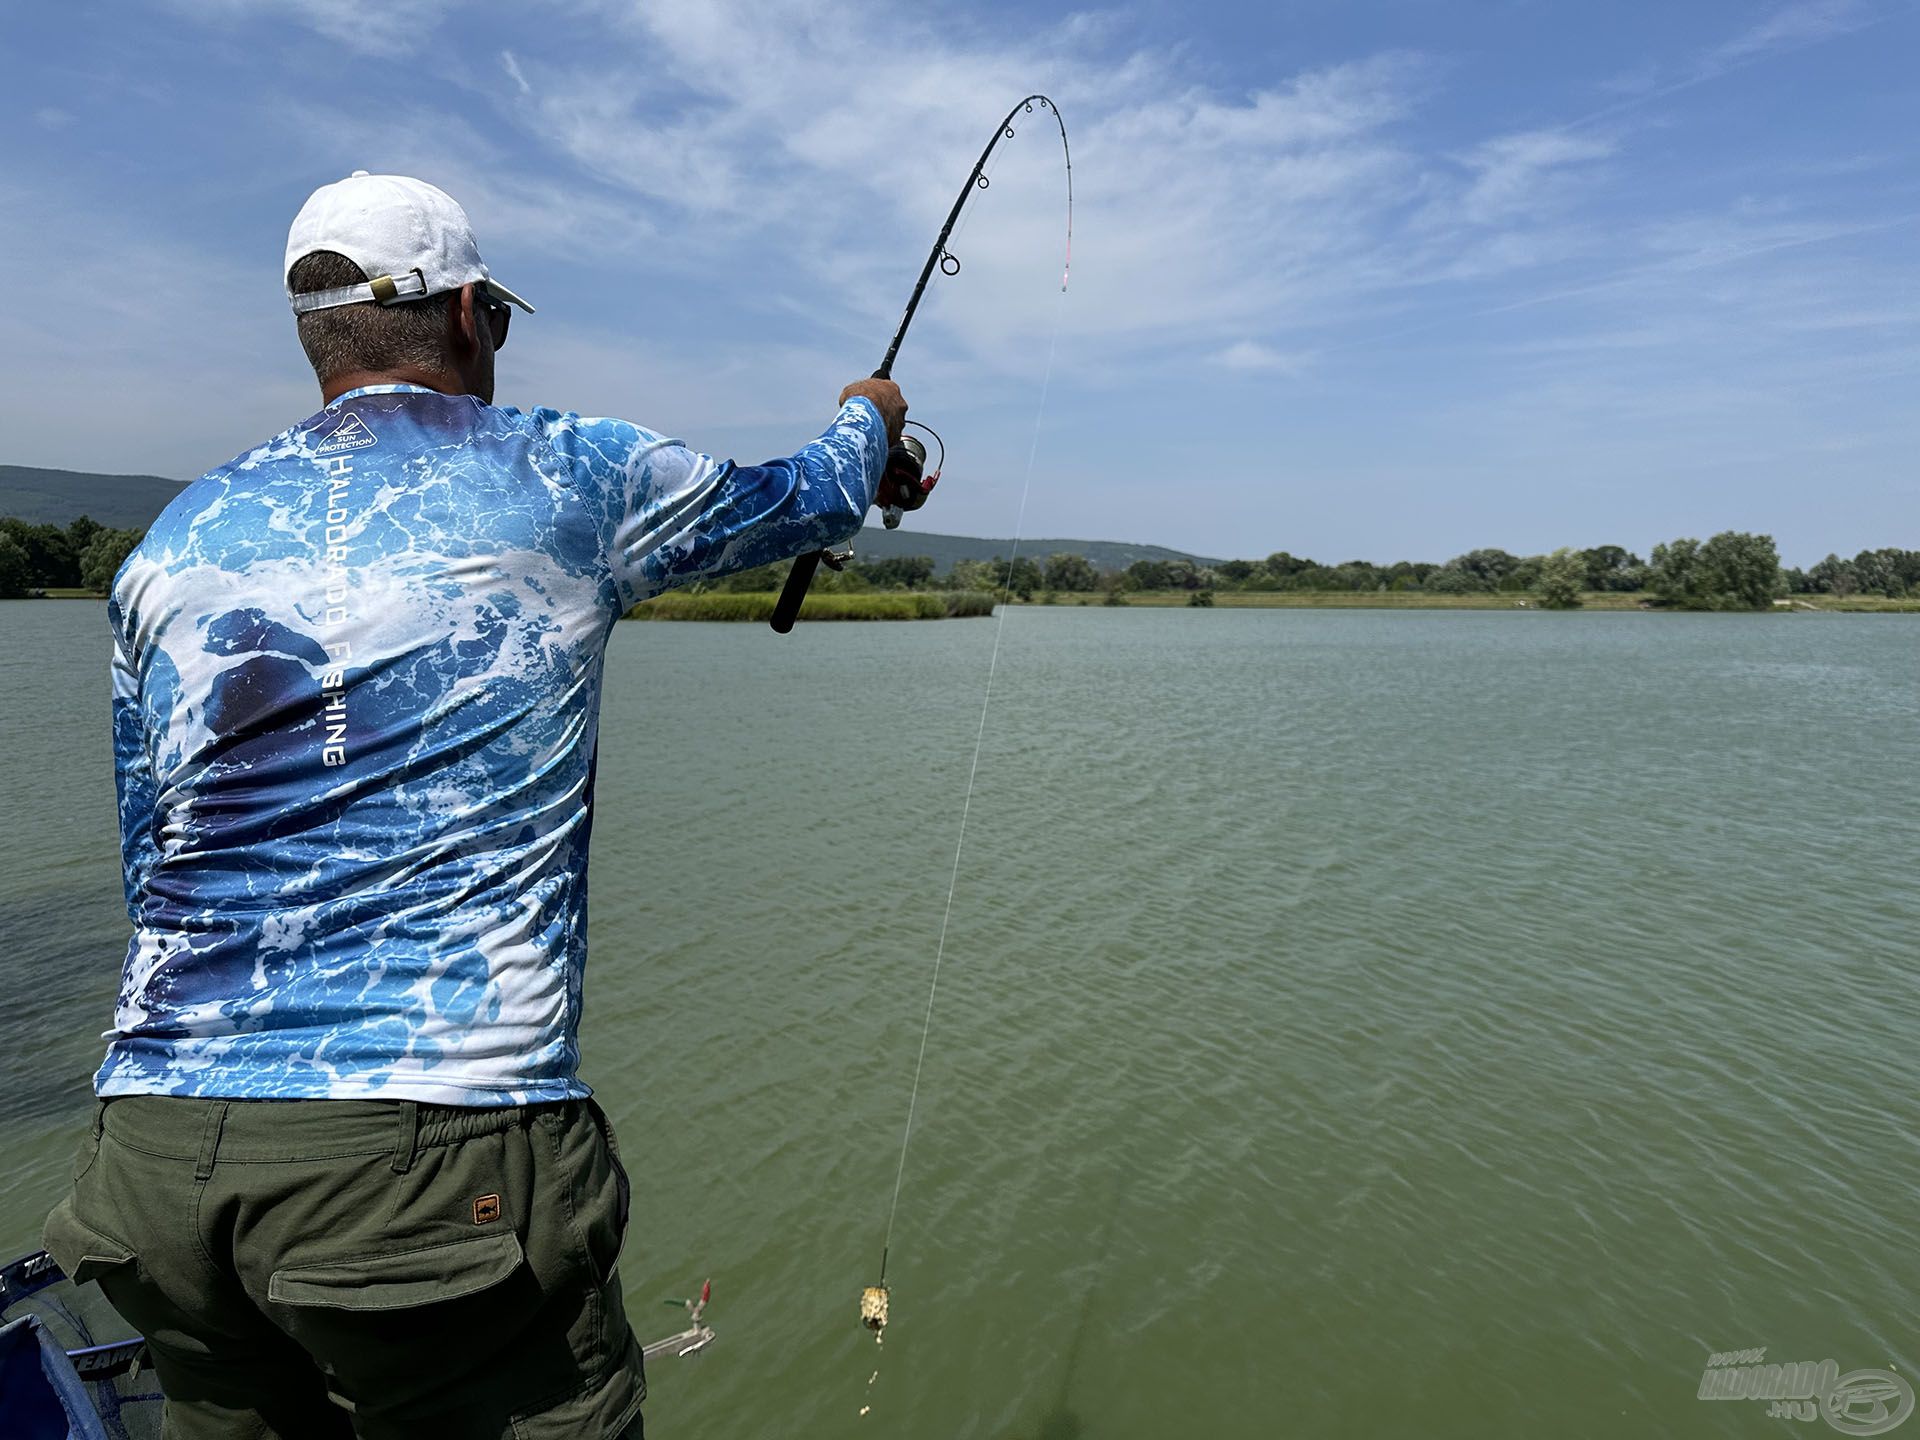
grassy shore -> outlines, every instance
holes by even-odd
[[[1215,592],[1214,608],[1337,608],[1509,610],[1538,608],[1537,596],[1527,593],[1446,595],[1412,592],[1230,592]],[[1920,600],[1816,595],[1792,597],[1794,610],[1838,611],[1870,613],[1920,613]],[[1590,592],[1584,595],[1582,609],[1600,611],[1654,610],[1642,593]],[[1128,591],[1125,602],[1132,607],[1177,607],[1191,604],[1191,591]],[[1037,596],[1030,604],[1103,605],[1104,595],[1055,593],[1050,601]]]
[[[1844,598],[1830,595],[1797,595],[1790,597],[1792,609],[1856,613],[1920,613],[1920,598],[1891,599],[1880,596],[1857,596]]]
[[[1412,592],[1215,592],[1215,608],[1354,608],[1511,610],[1519,608],[1537,608],[1537,599],[1529,594],[1435,594]],[[1130,591],[1126,595],[1127,604],[1151,607],[1190,605],[1191,591]],[[1587,609],[1639,609],[1640,596],[1631,594],[1600,594],[1586,596]],[[1056,595],[1052,603],[1100,605],[1104,596]]]
[[[1333,608],[1513,610],[1538,608],[1537,598],[1529,593],[1449,595],[1401,592],[1215,592],[1215,608]],[[982,592],[871,592],[840,594],[810,593],[801,613],[804,620],[901,620],[989,616],[995,602]],[[775,592],[689,594],[674,592],[637,605],[626,619],[767,622],[777,599]],[[1775,609],[1785,612],[1920,613],[1920,598],[1892,599],[1876,596],[1795,595]],[[1583,598],[1583,609],[1597,611],[1653,610],[1642,593],[1588,592]],[[1128,591],[1126,604],[1141,607],[1177,607],[1191,604],[1190,591]],[[1013,603],[1100,607],[1105,601],[1102,593],[1060,593]],[[103,600],[100,592],[65,588],[48,590],[44,598]]]
[[[853,621],[937,619],[991,616],[993,606],[992,597],[982,592],[872,592],[848,594],[810,593],[799,612],[803,621],[842,620]],[[775,592],[686,594],[674,592],[647,600],[629,612],[627,618],[640,620],[729,621],[766,622],[771,618],[778,598]]]

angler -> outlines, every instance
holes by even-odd
[[[316,191],[292,223],[282,275],[324,407],[190,485],[156,522],[113,583],[112,712],[131,944],[72,1191],[49,1218],[44,1243],[67,1274],[98,1286],[149,1342],[174,1438],[638,1436],[645,1378],[616,1273],[629,1192],[610,1128],[578,1073],[594,762],[604,649],[614,620],[649,595],[844,542],[873,504],[907,407],[888,378],[849,384],[824,432],[785,458],[750,467],[716,460],[630,421],[493,405],[495,359],[524,300],[490,276],[460,205],[419,179],[361,172]],[[704,1345],[697,1305],[692,1325],[670,1354]],[[646,742],[669,765],[674,736]]]

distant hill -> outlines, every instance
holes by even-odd
[[[1015,540],[934,534],[905,528],[889,531],[879,526],[867,526],[853,541],[857,557],[866,561],[926,555],[934,560],[937,574],[949,571],[957,560],[1009,559],[1014,553]],[[1039,562],[1056,553],[1080,554],[1099,570],[1120,570],[1139,560],[1169,561],[1187,559],[1200,566],[1217,566],[1221,561],[1154,545],[1112,541],[1051,538],[1023,538],[1018,541],[1018,553]]]
[[[67,525],[84,514],[110,528],[145,529],[182,488],[182,483],[150,475],[107,475],[62,470],[0,465],[0,515],[20,518],[34,524]]]
[[[36,524],[68,525],[83,514],[113,528],[145,528],[180,491],[183,483],[148,475],[112,475],[0,465],[0,516],[14,516]],[[904,527],[890,532],[875,524],[861,531],[854,544],[858,557],[869,560],[916,556],[931,556],[939,573],[948,572],[956,560],[1008,559],[1014,552],[1015,540],[934,534]],[[1076,553],[1101,570],[1123,569],[1137,560],[1192,560],[1196,565],[1215,566],[1220,561],[1156,545],[1086,539],[1024,538],[1018,542],[1018,553],[1039,562],[1056,553]]]

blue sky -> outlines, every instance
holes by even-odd
[[[357,168],[419,173],[466,203],[494,272],[537,303],[501,358],[500,401],[618,414],[743,460],[781,453],[818,430],[841,383],[876,364],[940,218],[997,116],[1029,89],[1054,94],[1073,134],[1078,201],[1072,289],[1058,293],[1064,210],[1058,143],[1034,123],[1005,145],[954,246],[964,270],[937,283],[895,370],[917,414],[943,431],[954,453],[936,503],[909,523],[950,533],[1011,534],[1030,449],[1036,458],[1025,533],[1158,541],[1209,554],[1439,559],[1483,543],[1523,551],[1745,529],[1773,532],[1790,564],[1882,543],[1920,548],[1920,144],[1920,6],[1912,0],[1575,4],[1311,0],[1086,8],[733,0],[465,6],[434,0],[182,0],[174,5],[13,6],[0,23],[7,163],[0,170],[0,261],[10,278],[0,361],[0,462],[193,476],[310,412],[316,404],[278,287],[285,225],[311,188]],[[1034,417],[1051,344],[1053,377],[1036,446]]]

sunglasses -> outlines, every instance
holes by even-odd
[[[509,332],[512,312],[511,307],[488,292],[483,283],[475,285],[474,293],[476,302],[482,307],[490,328],[494,350],[498,351],[504,346]]]

